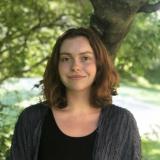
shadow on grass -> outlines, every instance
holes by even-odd
[[[160,160],[160,141],[156,141],[148,139],[142,139],[142,160]]]
[[[160,88],[159,90],[160,85],[160,84],[158,85],[159,87],[156,87],[152,84],[149,85],[151,86],[146,86],[137,82],[136,80],[133,82],[129,80],[131,79],[123,79],[122,82],[122,86],[127,86],[137,89],[137,88],[142,89],[146,91],[151,92],[160,93]]]
[[[145,72],[144,76],[150,83],[155,84],[160,84],[160,71],[159,73],[160,67],[160,63],[158,66],[153,69],[150,69],[146,70],[146,74]]]

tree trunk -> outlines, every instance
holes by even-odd
[[[114,60],[116,56],[116,54],[121,45],[122,41],[127,34],[134,19],[137,13],[142,12],[153,12],[159,9],[160,7],[160,1],[155,4],[150,4],[149,5],[148,0],[90,0],[93,6],[94,10],[94,12],[90,19],[90,26],[96,30],[107,48],[110,52],[113,59]]]

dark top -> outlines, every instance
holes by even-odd
[[[112,104],[113,105],[109,105],[103,106],[101,112],[98,123],[93,151],[93,160],[141,160],[141,142],[136,122],[131,112],[126,109],[117,106]],[[44,120],[49,108],[47,103],[43,102],[31,106],[24,109],[20,115],[15,126],[15,128],[10,151],[10,160],[38,160],[38,153],[41,136],[41,133]],[[77,155],[77,159],[79,155]]]
[[[59,160],[92,160],[92,155],[95,137],[96,135],[96,131],[95,131],[88,135],[81,137],[71,137],[67,135],[64,134],[58,127],[55,120],[51,110],[49,108],[49,112],[46,114],[44,122],[42,127],[42,131],[39,150],[38,160],[54,160],[52,159]]]

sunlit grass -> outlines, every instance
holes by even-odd
[[[160,160],[160,140],[158,141],[154,141],[146,138],[142,138],[142,160]]]

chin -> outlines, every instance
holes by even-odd
[[[68,88],[69,91],[80,92],[89,91],[91,89],[87,87],[71,87],[73,88]]]

